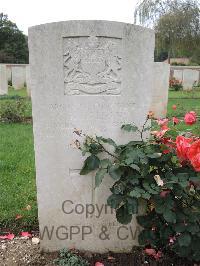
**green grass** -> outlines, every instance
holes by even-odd
[[[197,90],[196,88],[195,90],[189,91],[182,91],[184,90],[178,91],[170,90],[169,93],[169,99],[178,98],[199,98],[200,100],[200,89]]]
[[[185,125],[185,123],[183,122],[176,126],[179,131],[185,131],[189,129],[192,132],[197,135],[200,135],[200,99],[194,99],[190,98],[186,99],[182,99],[177,97],[177,99],[173,99],[169,98],[168,107],[168,117],[173,117],[173,116],[183,119],[184,116],[186,112],[193,111],[194,111],[198,114],[199,118],[197,123],[191,126]],[[173,104],[177,106],[177,109],[175,110],[172,109]],[[177,92],[177,96],[180,96],[180,92]]]
[[[27,92],[26,88],[23,88],[19,90],[14,90],[14,88],[10,86],[8,91],[8,95],[11,96],[15,96],[16,95],[22,97],[27,97],[28,95],[27,96]]]
[[[35,173],[34,161],[33,140],[32,125],[28,124],[0,124],[0,135],[1,139],[0,146],[0,213],[0,228],[11,228],[13,230],[20,225],[24,230],[29,224],[35,224],[37,213],[36,196]],[[16,214],[24,216],[23,218],[17,221],[15,220]],[[31,211],[24,210],[28,204],[31,206]]]
[[[0,123],[0,140],[1,138],[0,147],[0,228],[10,228],[10,230],[19,230],[34,227],[37,223],[37,209],[36,196],[35,173],[34,161],[33,140],[32,125],[28,124],[4,124]],[[168,113],[169,117],[175,116],[183,118],[185,112],[193,110],[197,112],[200,116],[200,99],[193,99],[193,93],[183,92],[170,92],[169,94]],[[190,127],[193,132],[200,135],[200,121],[198,123]],[[15,93],[20,96],[24,95],[24,91],[14,91],[10,90],[10,97]],[[183,131],[189,127],[183,124],[177,126],[179,130]],[[17,214],[23,215],[22,219],[16,221],[15,218]],[[33,208],[29,211],[23,209],[29,204]],[[177,105],[177,109],[173,110],[171,106],[175,104]],[[29,104],[31,112],[31,102],[26,98]],[[185,97],[186,94],[189,99],[184,99],[180,97]],[[195,92],[198,97],[199,92]],[[0,105],[3,100],[0,100]]]
[[[25,117],[31,117],[32,115],[32,109],[31,100],[27,95],[27,93],[26,88],[21,89],[19,90],[15,90],[11,87],[9,87],[9,91],[8,95],[6,95],[0,96],[0,108],[4,103],[11,102],[18,100],[22,100],[23,99],[25,101],[26,107],[24,114]]]

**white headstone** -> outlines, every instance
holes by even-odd
[[[28,64],[26,67],[26,87],[28,96],[31,97],[31,89],[30,74],[30,67]]]
[[[156,118],[162,118],[166,117],[167,112],[168,96],[169,87],[170,69],[170,65],[166,63],[160,62],[155,62],[154,65],[154,85],[153,94],[151,111],[153,111]]]
[[[185,70],[178,70],[174,69],[174,73],[173,76],[176,80],[183,81],[183,71]]]
[[[6,65],[2,64],[0,64],[0,95],[4,95],[8,94],[8,85],[7,78],[6,69]]]
[[[14,88],[14,89],[18,90],[24,88],[26,81],[26,67],[25,65],[19,66],[21,65],[14,65],[16,66],[12,66],[12,85]]]
[[[199,82],[199,78],[200,72],[198,70],[192,69],[184,69],[183,74],[183,89],[186,90],[191,90],[195,84]]]
[[[11,65],[6,65],[7,78],[8,82],[12,80],[12,69]]]
[[[77,249],[97,252],[116,251],[126,251],[131,250],[132,246],[138,243],[134,235],[137,229],[135,217],[130,225],[124,227],[116,222],[115,214],[110,214],[111,210],[105,211],[106,200],[109,194],[112,182],[107,176],[99,189],[94,189],[94,175],[80,176],[79,172],[83,164],[81,153],[70,145],[75,137],[73,133],[75,127],[81,129],[87,134],[98,135],[112,138],[119,143],[127,142],[128,137],[120,128],[122,124],[133,122],[142,125],[150,108],[152,94],[153,72],[154,33],[152,30],[129,24],[103,21],[69,21],[36,26],[29,29],[29,42],[31,77],[31,89],[33,108],[34,136],[37,178],[37,185],[40,231],[42,237],[41,246],[43,250],[57,250],[62,248],[75,246]],[[88,205],[92,203],[96,210],[94,214],[87,217],[85,211]],[[103,240],[102,226],[106,226],[109,239]],[[103,207],[101,215],[97,218],[98,214],[97,207]],[[50,240],[47,234],[46,228],[53,233]]]

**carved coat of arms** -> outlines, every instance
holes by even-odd
[[[81,37],[69,38],[65,44],[64,51],[64,72],[65,94],[70,95],[81,95],[88,94],[92,95],[101,94],[116,95],[120,94],[121,90],[121,64],[120,39],[100,37],[90,36],[92,37]]]

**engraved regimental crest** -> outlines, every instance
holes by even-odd
[[[82,37],[64,38],[64,72],[65,94],[70,95],[96,95],[100,94],[109,95],[119,95],[121,92],[121,39],[116,38],[98,37],[93,36],[89,37]]]

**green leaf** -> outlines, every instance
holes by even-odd
[[[80,175],[85,175],[98,168],[100,163],[100,161],[98,157],[94,155],[89,156],[85,161],[82,169],[80,172]]]
[[[128,210],[124,204],[123,206],[122,206],[118,209],[116,211],[116,217],[118,222],[122,224],[129,224],[131,222],[132,218],[132,214],[129,214]]]
[[[182,223],[180,224],[175,224],[173,228],[174,228],[174,229],[177,233],[181,233],[186,231],[186,226]]]
[[[147,158],[148,157],[152,159],[156,159],[161,157],[163,155],[160,153],[154,153],[152,154],[147,154]]]
[[[128,213],[131,214],[137,214],[138,212],[138,200],[134,198],[129,198],[131,197],[127,198],[127,202],[126,206],[127,204]]]
[[[150,194],[147,192],[146,192],[142,194],[142,198],[150,200],[149,199],[151,198],[151,194]]]
[[[107,204],[112,208],[114,209],[118,208],[123,201],[123,196],[114,194],[113,194],[109,196],[107,200]]]
[[[190,177],[189,180],[193,182],[200,182],[200,177],[198,176],[193,176],[195,177]]]
[[[123,173],[123,172],[119,166],[118,165],[114,165],[110,167],[109,171],[109,175],[115,180],[116,180],[120,179]]]
[[[89,152],[94,155],[96,155],[102,151],[102,148],[99,144],[93,143],[89,145]]]
[[[101,142],[106,143],[114,147],[117,147],[116,143],[110,138],[97,137],[97,139],[99,142],[103,141]]]
[[[188,185],[188,181],[181,181],[183,182],[179,182],[179,183],[182,188],[186,188]]]
[[[125,187],[126,186],[122,183],[117,183],[117,181],[111,189],[112,193],[117,194],[117,195],[120,194],[122,195],[124,191]]]
[[[139,181],[137,177],[133,176],[132,177],[131,179],[129,176],[129,182],[133,185],[139,184]]]
[[[130,167],[135,170],[139,172],[140,172],[140,167],[139,166],[135,164],[131,164]]]
[[[200,230],[199,226],[196,224],[191,224],[187,226],[186,230],[191,233],[194,234],[198,233]]]
[[[99,169],[96,174],[95,177],[95,187],[97,187],[101,184],[104,177],[107,172],[107,169]]]
[[[107,168],[107,167],[112,165],[111,161],[108,159],[104,159],[100,161],[100,167],[103,168]]]
[[[176,223],[176,216],[175,212],[172,211],[168,209],[167,208],[163,214],[164,219],[169,223]]]
[[[131,198],[132,197],[139,198],[141,197],[141,193],[140,192],[136,190],[132,190],[130,193]]]
[[[124,126],[123,124],[121,128],[126,131],[130,132],[134,132],[138,131],[138,127],[134,125],[130,124],[125,124]]]
[[[190,245],[191,241],[191,237],[189,233],[183,233],[185,234],[181,234],[178,238],[178,242],[181,247],[185,246],[186,247]]]
[[[149,127],[145,127],[143,131],[145,132],[150,130],[151,128],[151,126],[147,126]]]
[[[180,182],[187,181],[189,178],[189,174],[187,173],[178,173],[177,176],[178,177]]]

